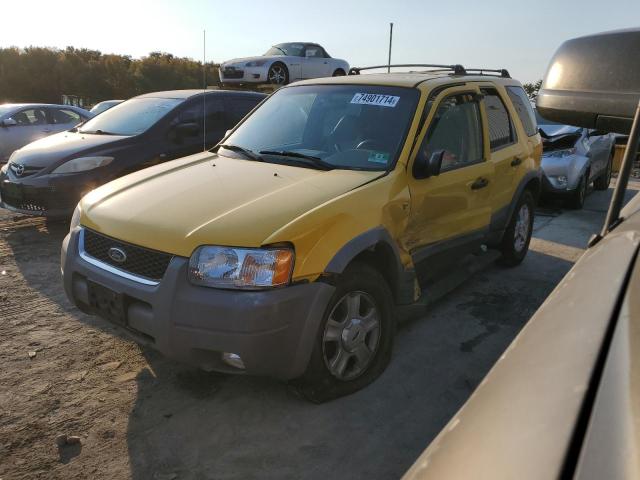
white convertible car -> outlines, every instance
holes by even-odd
[[[294,42],[275,45],[261,56],[234,59],[222,63],[219,70],[220,81],[225,84],[256,83],[267,83],[284,85],[297,80],[322,77],[346,75],[349,70],[349,64],[344,60],[332,58],[320,45],[313,43]]]

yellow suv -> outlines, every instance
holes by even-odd
[[[280,89],[255,108],[214,150],[179,159],[122,177],[91,192],[80,201],[62,248],[62,269],[66,294],[82,310],[109,319],[138,340],[175,359],[209,370],[265,375],[293,381],[303,395],[314,401],[323,401],[358,390],[378,377],[388,364],[394,339],[394,307],[413,303],[463,255],[485,246],[500,249],[505,265],[520,264],[528,249],[540,179],[541,143],[531,105],[520,83],[510,78],[506,71],[469,71],[460,66],[418,65],[424,72],[364,74],[354,68],[348,76],[303,81]]]

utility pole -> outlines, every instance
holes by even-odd
[[[392,46],[393,28],[393,24],[391,21],[390,26],[389,42],[388,61],[388,73],[390,73],[391,58]]]

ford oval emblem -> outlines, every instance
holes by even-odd
[[[116,247],[111,247],[108,251],[108,256],[115,262],[120,264],[125,262],[127,258],[127,256],[125,252],[121,249]]]

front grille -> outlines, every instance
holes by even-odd
[[[244,70],[231,69],[227,68],[223,70],[223,76],[226,78],[232,79],[236,79],[243,78],[244,74]]]
[[[0,188],[0,196],[3,202],[9,206],[18,209],[38,213],[42,213],[64,211],[72,211],[82,195],[74,189],[59,190],[54,187],[48,187],[36,188],[13,183],[4,183]]]
[[[126,243],[84,228],[84,251],[92,257],[102,262],[134,275],[157,281],[161,280],[173,256],[169,254]],[[110,249],[114,247],[123,251],[126,255],[126,260],[120,263],[113,260],[108,253]]]

